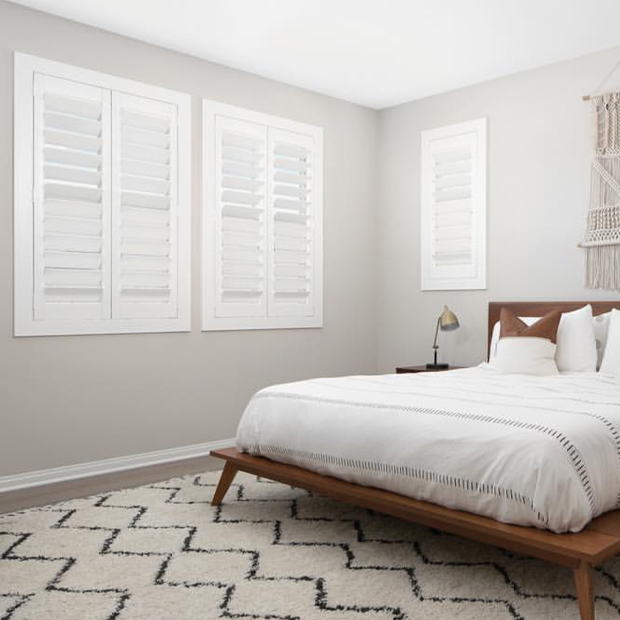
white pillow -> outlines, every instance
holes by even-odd
[[[558,374],[558,369],[555,361],[556,347],[550,340],[545,338],[516,336],[518,337],[506,337],[499,339],[492,365],[497,371],[503,374],[519,374],[545,376]]]
[[[602,362],[600,369],[600,373],[611,373],[616,375],[620,374],[620,311],[614,308],[610,314],[608,334]]]
[[[588,304],[582,308],[562,315],[557,334],[556,364],[560,372],[595,372],[597,368],[597,352],[592,310],[592,306]]]
[[[556,362],[558,370],[562,372],[593,372],[597,370],[597,341],[595,335],[595,319],[592,315],[592,305],[587,305],[582,308],[572,312],[562,314],[558,329],[557,338]],[[500,325],[498,320],[493,329],[488,362],[492,362],[495,356],[500,333]],[[529,326],[541,317],[519,317]],[[600,332],[605,331],[606,326],[603,322]]]
[[[604,354],[607,340],[611,314],[611,312],[607,312],[593,317],[597,354],[597,370],[600,369]]]

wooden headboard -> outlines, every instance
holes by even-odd
[[[542,316],[551,311],[556,309],[562,312],[569,312],[580,308],[588,304],[592,305],[594,315],[605,313],[614,308],[620,309],[620,299],[613,301],[553,301],[531,302],[489,302],[488,313],[488,331],[487,354],[489,354],[493,329],[494,325],[499,319],[501,308],[506,307],[518,316],[525,317],[531,317]]]

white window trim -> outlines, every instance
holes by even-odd
[[[202,331],[216,331],[270,329],[323,328],[323,179],[323,128],[210,100],[204,99],[202,109],[203,141],[202,145],[203,169],[202,191],[203,195],[202,216]],[[215,141],[215,115],[227,116],[233,119],[239,119],[241,114],[244,120],[291,132],[312,135],[316,145],[314,174],[317,182],[314,194],[316,209],[314,213],[314,229],[315,250],[313,268],[314,287],[313,291],[315,312],[312,317],[214,317],[214,311],[216,296],[214,273],[216,268],[215,245],[215,199],[213,184],[215,177],[214,145]]]
[[[487,178],[486,168],[487,164],[487,118],[482,118],[429,130],[421,131],[420,205],[421,291],[441,290],[477,290],[486,289],[486,244]],[[429,151],[431,142],[438,139],[456,137],[466,133],[475,133],[477,137],[477,158],[481,164],[476,167],[473,177],[478,203],[474,207],[474,220],[473,229],[475,237],[476,274],[472,277],[456,277],[437,278],[429,274],[431,255],[431,241],[430,234],[432,210],[432,203],[430,199],[432,194],[432,171],[429,167]]]
[[[190,96],[182,93],[17,52],[14,56],[14,336],[78,335],[190,331],[191,326],[190,279],[191,249],[190,245],[191,183]],[[33,317],[33,209],[23,207],[32,204],[33,172],[33,75],[38,72],[73,81],[175,104],[178,109],[178,172],[179,176],[178,197],[179,204],[178,239],[178,317],[166,319],[113,319],[50,321],[35,321]]]

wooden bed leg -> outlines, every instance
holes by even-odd
[[[229,460],[225,464],[215,492],[211,504],[213,506],[219,506],[235,477],[238,470]]]
[[[586,562],[582,561],[578,567],[574,568],[574,575],[577,595],[580,611],[581,620],[594,620],[595,616],[594,605],[594,597],[592,577],[592,567]]]

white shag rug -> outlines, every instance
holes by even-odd
[[[239,474],[220,509],[209,505],[220,472],[203,474],[0,516],[0,620],[207,620],[223,618],[357,620],[578,620],[571,571],[360,509],[273,482]],[[597,620],[620,618],[620,560],[614,558],[596,572]]]

